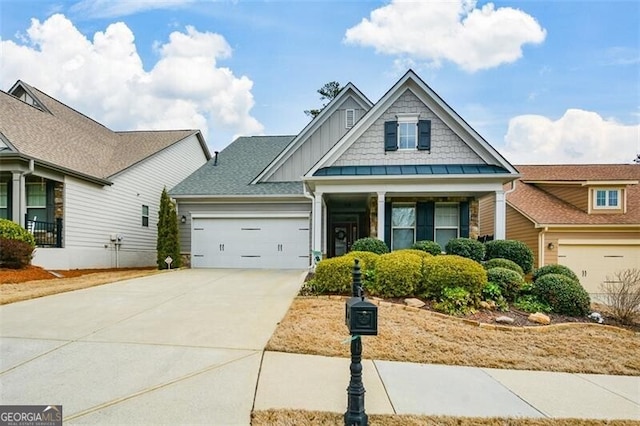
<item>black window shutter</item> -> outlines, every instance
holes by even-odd
[[[459,216],[460,226],[460,238],[469,238],[469,221],[470,217],[469,202],[460,202],[459,209],[460,218]]]
[[[427,202],[416,202],[416,241],[420,241],[427,240]]]
[[[7,183],[7,198],[6,202],[7,210],[6,218],[10,220],[13,220],[12,214],[13,210],[13,183],[10,179]]]
[[[50,180],[46,181],[46,220],[44,217],[43,219],[50,223],[54,223],[55,209],[55,182]]]
[[[398,149],[397,142],[397,121],[387,121],[384,125],[384,131],[385,151],[395,151]]]
[[[435,226],[435,202],[431,201],[424,203],[425,205],[426,225],[426,229],[425,240],[435,241],[434,224]]]
[[[419,120],[418,125],[418,150],[431,150],[431,120]]]
[[[391,229],[392,207],[392,202],[385,202],[385,214],[384,241],[390,249],[391,247]]]

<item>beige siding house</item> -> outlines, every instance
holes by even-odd
[[[202,135],[196,130],[115,132],[22,81],[18,81],[8,92],[0,92],[0,217],[19,223],[33,233],[37,243],[33,264],[50,269],[105,268],[111,267],[150,266],[155,264],[158,209],[161,191],[164,187],[171,188],[206,162],[210,156]]]
[[[600,284],[621,269],[640,267],[640,165],[629,164],[625,165],[571,165],[515,166],[523,176],[512,186],[506,185],[507,223],[506,237],[525,241],[534,252],[536,265],[561,264],[568,266],[578,275],[584,287],[592,294],[600,293]],[[489,234],[493,233],[491,195],[480,200],[480,234]]]

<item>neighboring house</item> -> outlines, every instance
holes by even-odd
[[[522,240],[534,251],[536,267],[551,264],[562,264],[568,266],[577,274],[587,291],[594,294],[600,292],[599,286],[607,277],[622,269],[640,267],[640,165],[629,164],[625,165],[539,165],[515,166],[523,176],[514,183],[514,189],[507,185],[506,238]],[[493,199],[490,195],[480,201],[480,234],[493,234]]]
[[[20,224],[34,234],[37,244],[33,264],[50,269],[61,269],[148,266],[155,265],[158,210],[161,192],[165,185],[168,190],[207,162],[210,155],[200,132],[195,130],[115,132],[19,80],[8,92],[0,92],[0,216]]]
[[[518,177],[517,171],[412,71],[408,72],[374,105],[351,82],[296,136],[240,137],[201,168],[169,192],[177,200],[181,226],[181,247],[191,258],[191,267],[304,268],[310,265],[310,249],[325,257],[338,256],[348,251],[355,240],[369,236],[381,238],[393,249],[409,247],[417,240],[435,240],[444,246],[450,238],[478,236],[478,199],[489,194],[495,194],[496,238],[505,238],[503,184]]]

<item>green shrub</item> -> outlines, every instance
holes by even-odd
[[[33,246],[26,242],[15,239],[11,239],[0,237],[0,267],[12,269],[21,269],[27,266],[31,263],[32,255],[34,250]]]
[[[440,298],[445,288],[450,287],[450,288],[459,287],[466,289],[474,299],[479,299],[482,291],[487,282],[487,274],[483,267],[478,263],[473,260],[454,255],[444,255],[431,257],[423,265],[423,286],[419,290],[419,294],[426,297],[431,297]]]
[[[317,264],[313,281],[312,287],[316,293],[321,294],[337,293],[338,294],[351,294],[352,278],[352,271],[354,263],[353,258],[345,256],[324,259]]]
[[[533,253],[527,245],[521,241],[515,240],[494,240],[486,243],[485,246],[485,259],[488,260],[498,258],[502,258],[510,260],[514,262],[520,266],[525,274],[531,273],[533,266]]]
[[[456,255],[474,260],[479,263],[484,259],[485,251],[484,245],[480,242],[474,239],[466,238],[455,238],[450,240],[446,245],[445,250],[447,254]]]
[[[442,294],[438,302],[434,303],[433,307],[436,310],[451,315],[464,315],[474,310],[475,304],[474,299],[469,292],[469,291],[464,288],[458,287],[447,287],[443,289]]]
[[[4,219],[0,219],[0,238],[4,238],[12,240],[16,240],[24,242],[35,248],[35,240],[32,234],[18,224],[10,220]]]
[[[385,243],[381,240],[374,238],[370,237],[367,237],[356,240],[350,248],[354,251],[361,251],[372,252],[378,254],[384,254],[389,252],[389,249]]]
[[[534,295],[530,294],[526,294],[521,296],[514,302],[513,306],[516,308],[526,312],[533,313],[537,312],[548,313],[552,313],[552,308],[547,304],[537,299]]]
[[[368,291],[375,279],[375,266],[379,256],[378,254],[372,252],[360,251],[352,251],[344,255],[352,259],[352,268],[353,266],[353,259],[358,259],[360,262],[360,264],[362,275],[363,288]]]
[[[422,259],[429,258],[433,257],[432,256],[431,254],[421,250],[415,249],[403,249],[399,250],[396,250],[396,252],[409,253],[410,253],[414,254],[418,256]]]
[[[424,240],[422,241],[418,241],[412,245],[411,249],[421,250],[425,252],[429,253],[433,255],[438,255],[442,254],[442,249],[440,245],[434,241]]]
[[[498,284],[501,290],[501,293],[507,301],[511,301],[515,300],[524,284],[524,277],[517,272],[510,269],[500,267],[496,267],[487,270],[487,277],[488,281]]]
[[[402,250],[381,255],[378,259],[376,264],[375,281],[369,289],[371,294],[382,297],[398,297],[413,296],[417,286],[421,279],[422,259],[419,255]]]
[[[534,282],[539,278],[545,275],[550,274],[558,274],[563,275],[575,281],[579,282],[579,279],[575,273],[569,268],[563,265],[553,264],[549,264],[551,265],[546,265],[540,268],[535,270],[533,274],[533,280]]]
[[[583,287],[577,281],[560,274],[547,274],[537,279],[532,288],[532,294],[540,301],[549,305],[556,313],[573,316],[584,316],[588,314],[590,309],[590,297]]]
[[[524,273],[522,269],[519,265],[512,261],[507,259],[499,258],[494,258],[485,262],[483,266],[488,270],[492,268],[499,267],[510,269],[517,272],[524,277]]]
[[[502,294],[500,286],[498,284],[489,281],[482,289],[482,299],[486,301],[491,301],[495,302],[497,307],[502,311],[508,310],[508,304]]]

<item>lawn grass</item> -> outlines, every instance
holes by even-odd
[[[424,310],[405,309],[400,305],[379,306],[378,320],[379,336],[363,336],[363,357],[371,359],[509,369],[640,376],[640,334],[620,329],[592,324],[577,323],[565,326],[485,328]],[[344,300],[324,297],[297,297],[267,344],[266,350],[340,357],[349,357],[349,345],[343,342],[349,337],[344,321]]]
[[[377,426],[504,426],[599,426],[603,425],[616,426],[637,426],[640,422],[628,420],[608,420],[562,419],[535,419],[513,418],[475,418],[440,416],[394,415],[368,415],[370,426]],[[343,414],[326,412],[293,410],[266,410],[253,412],[251,426],[277,426],[318,425],[323,426],[344,425]]]

